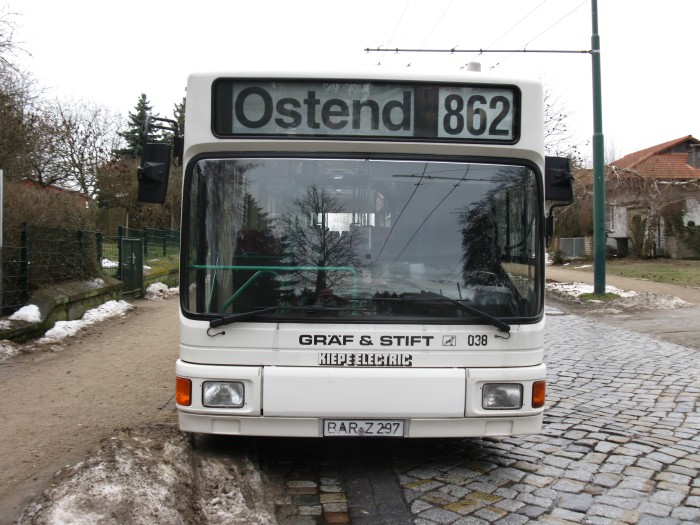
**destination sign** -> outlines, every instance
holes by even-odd
[[[397,140],[430,140],[470,142],[515,143],[519,139],[520,91],[514,86],[502,86],[478,84],[449,85],[441,84],[408,84],[365,82],[262,81],[218,79],[214,86],[214,132],[220,136],[256,136],[332,138],[379,138]]]

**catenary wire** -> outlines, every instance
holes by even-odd
[[[501,41],[504,37],[511,33],[512,31],[529,17],[543,5],[548,1],[546,0],[542,0],[542,2],[536,6],[495,40],[484,49],[490,49],[496,44]],[[466,64],[462,66],[462,70],[465,67],[479,55],[475,55],[474,58],[470,59]],[[453,47],[456,49],[463,43],[461,42]]]
[[[400,257],[405,251],[411,243],[418,233],[426,223],[431,216],[450,195],[454,192],[461,182],[465,180],[470,170],[471,166],[468,166],[464,174],[461,179],[454,184],[452,188],[433,208],[426,216],[424,219],[408,240],[401,251],[397,255],[389,266],[391,267]]]
[[[388,43],[387,42],[387,46],[389,46],[393,40],[405,14],[410,3],[410,0],[406,0],[403,11],[402,12],[397,23],[396,24],[393,31]],[[386,50],[380,57],[377,66],[382,66],[382,61],[386,54]]]
[[[414,190],[404,205],[401,211],[392,225],[377,256],[375,263],[379,261],[389,239],[394,229],[395,228],[404,212],[415,195],[419,188],[426,172],[427,171],[428,163],[425,163],[424,167],[419,180],[416,184]]]
[[[450,2],[432,28],[423,42],[419,48],[423,48],[434,32],[444,17],[447,12],[450,8],[454,0],[450,0]],[[418,54],[416,52],[405,67],[410,67],[413,61]]]
[[[524,50],[529,44],[559,24],[584,5],[589,1],[585,0],[547,28],[534,37],[529,40],[525,45],[520,48]],[[490,71],[501,65],[515,54],[514,52],[504,58],[504,59],[490,67]]]

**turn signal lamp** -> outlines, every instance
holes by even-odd
[[[191,406],[191,380],[184,378],[176,377],[176,403],[183,406]]]
[[[532,394],[532,408],[539,408],[543,407],[545,403],[546,391],[546,381],[538,381],[533,383]]]

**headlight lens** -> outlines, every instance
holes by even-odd
[[[483,385],[482,404],[483,409],[497,410],[518,409],[522,408],[523,396],[523,386],[520,384],[487,384]]]
[[[209,381],[202,384],[203,405],[207,407],[228,408],[240,408],[244,405],[245,395],[245,391],[243,383],[239,382],[231,382]]]

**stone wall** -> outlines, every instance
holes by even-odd
[[[33,294],[27,304],[38,306],[40,312],[41,322],[33,323],[21,321],[9,321],[2,326],[10,326],[4,329],[0,329],[0,340],[10,340],[16,342],[20,342],[42,336],[45,332],[52,328],[57,321],[67,321],[80,319],[87,310],[94,308],[108,301],[119,299],[121,295],[122,282],[110,277],[103,277],[57,285],[44,289],[39,290]]]

